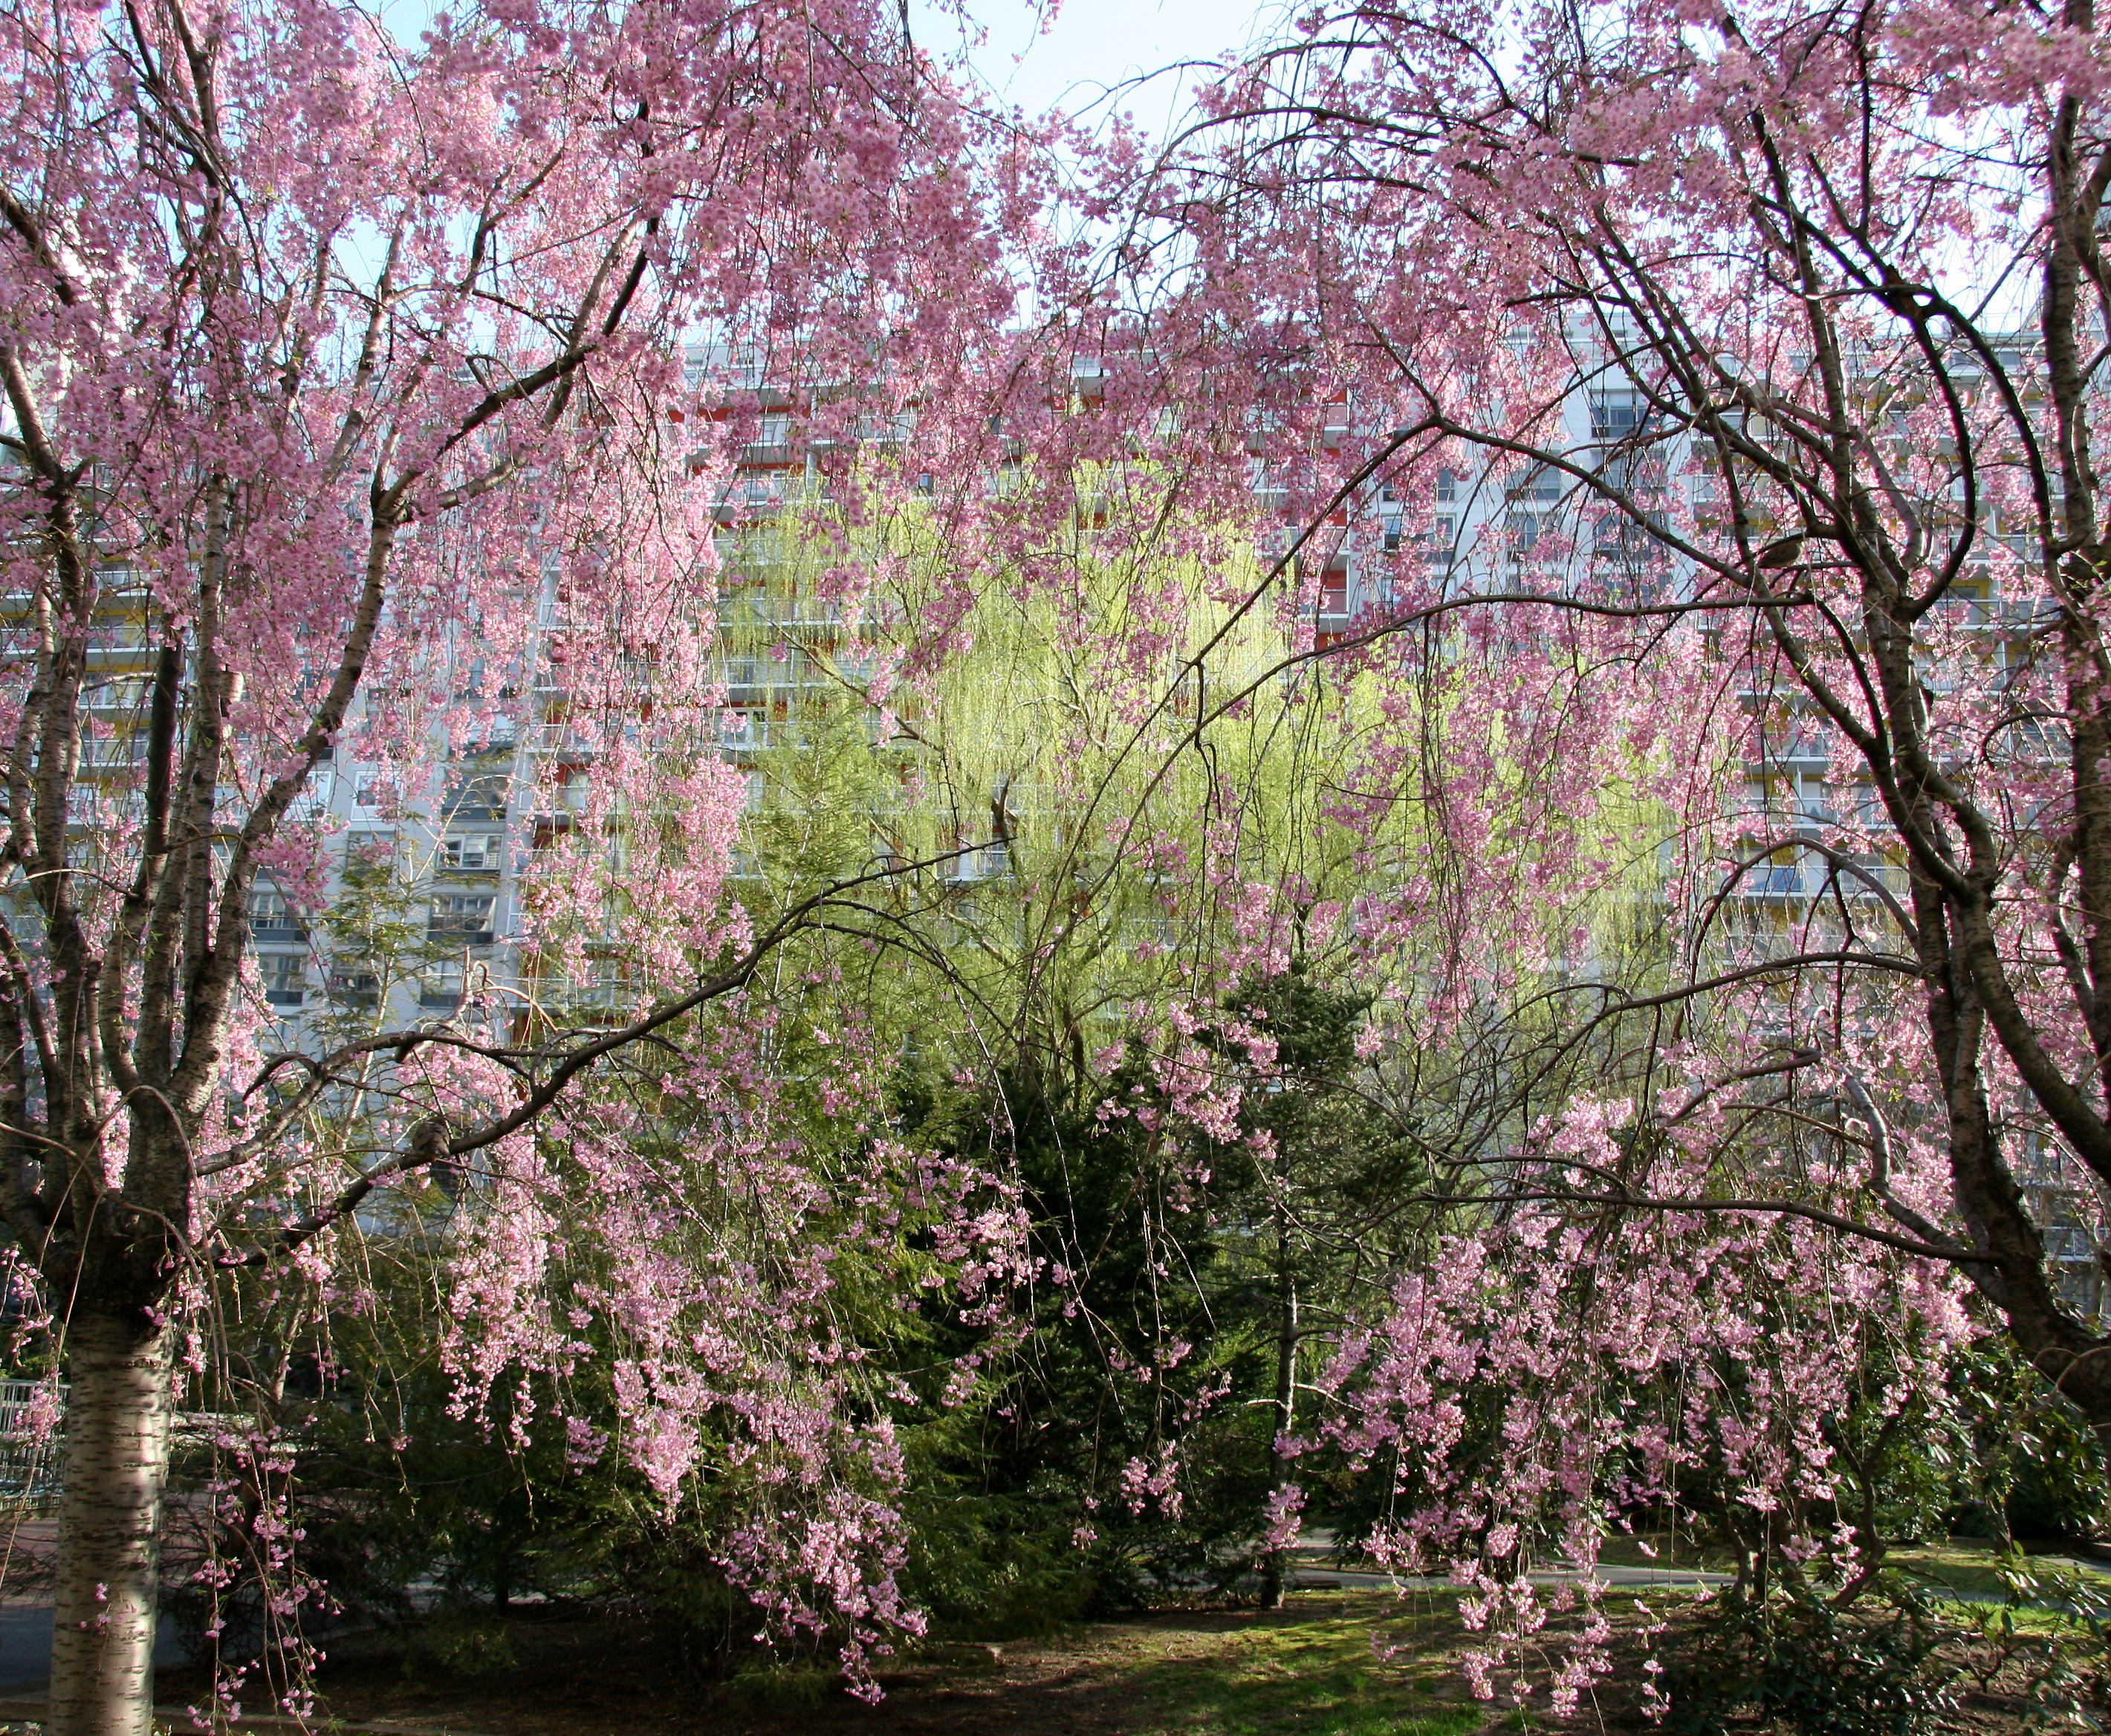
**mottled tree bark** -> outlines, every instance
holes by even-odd
[[[76,1313],[66,1331],[70,1388],[66,1418],[65,1484],[60,1512],[60,1548],[48,1736],[150,1736],[161,1508],[169,1453],[172,1357],[170,1330],[144,1320]]]

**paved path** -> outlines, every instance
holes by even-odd
[[[54,1611],[48,1606],[11,1605],[0,1607],[0,1695],[16,1694],[29,1689],[42,1690],[49,1675]],[[157,1634],[155,1661],[157,1667],[169,1667],[185,1662],[188,1655],[179,1637],[165,1621]]]

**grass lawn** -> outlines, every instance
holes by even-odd
[[[1887,1554],[1887,1562],[1936,1593],[1945,1590],[1978,1596],[2000,1596],[2003,1588],[1993,1568],[1993,1546],[1973,1541],[1953,1539],[1910,1547],[1895,1546]]]
[[[1294,1599],[1285,1620],[1260,1616],[1223,1632],[1214,1645],[1198,1652],[1177,1628],[1162,1641],[1142,1635],[1131,1648],[1123,1676],[1130,1706],[1127,1729],[1141,1735],[1178,1732],[1195,1736],[1254,1736],[1292,1729],[1316,1736],[1467,1736],[1490,1721],[1486,1706],[1461,1702],[1459,1677],[1446,1661],[1420,1654],[1446,1650],[1441,1640],[1456,1634],[1456,1621],[1426,1616],[1403,1623],[1396,1605],[1314,1595]],[[1382,1665],[1373,1660],[1370,1636],[1381,1623],[1391,1643],[1398,1644],[1411,1625],[1424,1643]]]
[[[516,1612],[483,1649],[456,1647],[453,1665],[377,1634],[340,1637],[317,1683],[327,1716],[350,1729],[386,1725],[406,1736],[1493,1736],[1497,1731],[1589,1731],[1592,1736],[1646,1736],[1637,1693],[1646,1648],[1643,1624],[1668,1620],[1676,1632],[1704,1608],[1687,1592],[1616,1594],[1605,1607],[1614,1627],[1613,1669],[1579,1720],[1561,1726],[1470,1699],[1458,1664],[1469,1644],[1449,1593],[1410,1596],[1355,1588],[1296,1593],[1282,1611],[1198,1609],[1080,1625],[1036,1640],[941,1646],[885,1663],[883,1703],[871,1707],[850,1699],[833,1672],[818,1666],[748,1673],[715,1684],[691,1672],[667,1635],[618,1620],[551,1610]],[[1970,1688],[1971,1636],[1960,1628],[1945,1645],[1959,1673],[1957,1702],[1939,1727],[1955,1736],[2004,1736],[2021,1727],[2024,1707],[2011,1688]],[[196,1699],[202,1684],[165,1675],[158,1697],[165,1705]]]
[[[603,1623],[523,1620],[511,1628],[509,1666],[467,1677],[387,1650],[340,1644],[319,1682],[329,1715],[352,1726],[374,1722],[452,1736],[1475,1736],[1505,1726],[1500,1713],[1469,1698],[1455,1661],[1464,1638],[1447,1597],[1404,1605],[1384,1593],[1345,1591],[1298,1593],[1282,1611],[1201,1610],[1084,1625],[1040,1640],[933,1648],[928,1655],[892,1661],[882,1676],[887,1697],[875,1708],[848,1699],[834,1675],[821,1669],[756,1675],[715,1687],[693,1681],[647,1635]],[[158,1697],[166,1703],[194,1695],[196,1684],[165,1679]],[[1399,1652],[1381,1661],[1373,1655],[1372,1635],[1378,1630]]]
[[[1887,1552],[1887,1564],[1921,1584],[1934,1596],[1952,1592],[1971,1597],[2000,1597],[2004,1588],[1993,1566],[1996,1551],[1992,1543],[1973,1538],[1955,1538],[1916,1545],[1893,1545]],[[1667,1534],[1655,1534],[1646,1538],[1617,1536],[1607,1540],[1600,1556],[1605,1566],[1695,1568],[1727,1572],[1735,1571],[1736,1560],[1727,1551],[1714,1547],[1696,1547],[1689,1537],[1674,1540]],[[2047,1556],[2047,1566],[2073,1565],[2072,1556]],[[1655,1550],[1654,1555],[1645,1552],[1644,1543]]]

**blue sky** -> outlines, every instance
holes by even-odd
[[[1286,7],[1220,0],[1065,0],[1050,22],[1050,7],[1025,0],[969,0],[986,39],[969,57],[984,82],[1003,100],[1036,115],[1057,106],[1105,112],[1108,90],[1128,79],[1183,59],[1209,59],[1246,45],[1260,25],[1280,18]],[[1132,111],[1151,130],[1162,125],[1178,104],[1178,82],[1162,77],[1145,89],[1122,93],[1113,106]],[[919,41],[942,55],[960,45],[959,28],[934,8],[920,2],[911,7]]]

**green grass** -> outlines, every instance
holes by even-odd
[[[1991,1543],[1959,1538],[1914,1545],[1893,1545],[1887,1552],[1886,1565],[1912,1579],[1939,1599],[1946,1593],[1976,1597],[2001,1597],[2004,1587],[1993,1566],[1995,1551]],[[1659,1532],[1642,1537],[1616,1536],[1605,1540],[1600,1560],[1608,1566],[1700,1568],[1715,1571],[1734,1571],[1736,1559],[1727,1550],[1714,1544],[1697,1544],[1689,1536],[1678,1538],[1675,1553],[1672,1538]],[[1650,1543],[1657,1551],[1653,1556],[1644,1552],[1641,1543]]]
[[[1490,1714],[1479,1706],[1442,1703],[1460,1692],[1455,1669],[1438,1660],[1378,1662],[1371,1656],[1371,1613],[1319,1616],[1307,1605],[1231,1635],[1216,1656],[1206,1658],[1154,1656],[1142,1649],[1122,1674],[1138,1736],[1257,1736],[1294,1729],[1304,1736],[1459,1736],[1483,1728]],[[1386,1625],[1397,1638],[1403,1624],[1396,1615]]]
[[[1954,1538],[1943,1543],[1893,1548],[1886,1563],[1921,1582],[1938,1597],[1943,1590],[1979,1596],[2003,1597],[2004,1585],[1994,1566],[1995,1551],[1991,1544]],[[2100,1584],[2111,1590],[2111,1583],[2094,1579],[2094,1570],[2074,1562],[2072,1557],[2052,1552],[2039,1566],[2053,1572],[2077,1571],[2085,1575],[2085,1583]]]
[[[1887,1563],[1938,1595],[1943,1590],[1979,1595],[2000,1596],[2003,1588],[1992,1566],[1993,1552],[1990,1546],[1954,1541],[1910,1547],[1895,1547],[1888,1552]]]
[[[1735,1571],[1736,1558],[1728,1549],[1719,1545],[1699,1543],[1689,1534],[1655,1531],[1628,1535],[1616,1534],[1604,1539],[1599,1557],[1602,1565],[1683,1570]]]

